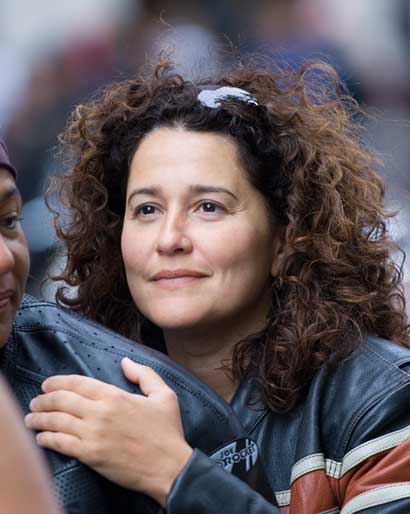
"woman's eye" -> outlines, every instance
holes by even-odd
[[[136,214],[140,216],[148,216],[152,215],[156,213],[157,209],[155,206],[151,205],[144,205],[136,209]]]
[[[9,216],[3,219],[3,226],[8,230],[13,230],[17,229],[22,219],[17,216]]]
[[[224,208],[218,204],[215,203],[210,201],[207,201],[200,204],[200,210],[205,213],[214,213],[221,212],[225,209]]]

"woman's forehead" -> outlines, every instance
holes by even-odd
[[[130,168],[130,182],[152,181],[161,182],[172,176],[172,180],[185,180],[189,183],[225,182],[236,182],[245,176],[239,159],[235,143],[228,137],[210,132],[198,132],[186,130],[162,128],[151,133],[144,139],[133,157]]]
[[[176,127],[159,127],[146,134],[141,141],[135,153],[135,156],[147,153],[161,156],[166,152],[178,156],[181,150],[189,150],[193,147],[197,153],[199,151],[205,152],[211,147],[218,147],[228,152],[235,153],[237,149],[237,143],[232,137],[226,134],[210,131],[199,131],[186,128],[181,125]]]
[[[20,194],[15,181],[14,175],[6,168],[0,165],[0,206],[11,198],[15,197],[20,199]]]
[[[15,178],[17,174],[15,169],[10,160],[7,148],[5,143],[3,139],[0,136],[0,168],[7,169],[12,175]]]

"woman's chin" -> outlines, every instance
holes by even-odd
[[[200,316],[188,313],[186,312],[176,312],[174,313],[168,312],[165,316],[162,312],[161,315],[155,316],[149,316],[149,319],[156,325],[165,331],[169,331],[182,330],[182,331],[196,329],[203,325],[205,321],[203,317],[204,316]]]

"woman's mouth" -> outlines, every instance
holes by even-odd
[[[205,273],[195,270],[175,269],[177,270],[163,270],[157,273],[153,276],[151,280],[159,287],[166,289],[173,289],[186,286],[191,285],[207,277]]]

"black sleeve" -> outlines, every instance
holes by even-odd
[[[251,489],[248,485],[213,462],[204,454],[196,449],[188,462],[173,484],[167,500],[167,514],[212,514],[226,512],[231,512],[237,514],[281,514],[279,508],[268,502],[263,496]]]

